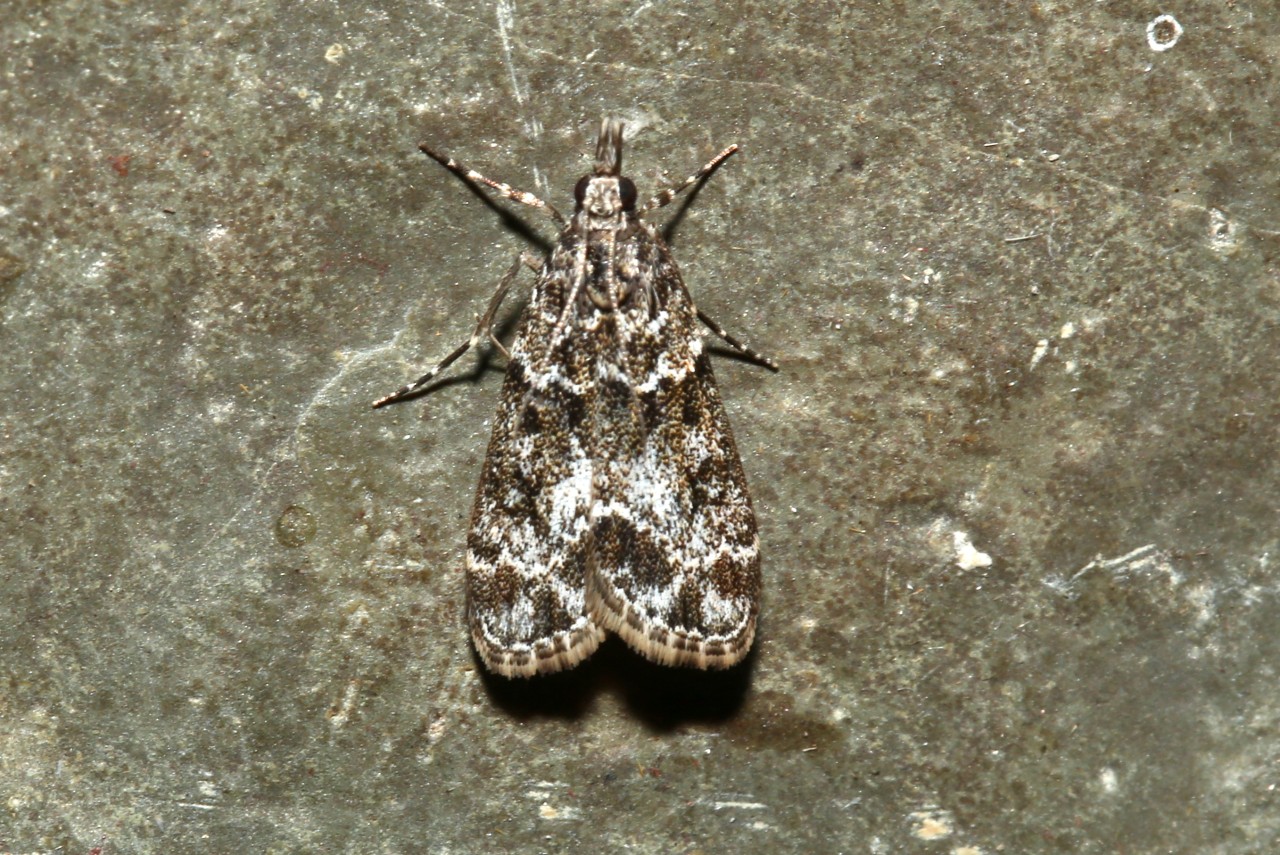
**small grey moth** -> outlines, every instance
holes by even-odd
[[[574,213],[569,220],[536,196],[489,179],[422,144],[421,150],[456,174],[510,199],[543,210],[563,229],[545,262],[520,256],[504,276],[470,338],[419,380],[374,403],[378,408],[413,395],[467,351],[487,338],[509,359],[472,515],[466,555],[467,618],[475,648],[487,669],[510,678],[569,669],[591,654],[609,631],[655,663],[706,669],[730,667],[745,658],[755,636],[761,580],[757,528],[745,477],[702,340],[700,321],[738,352],[775,370],[776,366],[728,334],[694,305],[661,232],[642,218],[702,181],[739,148],[731,145],[683,182],[638,207],[636,186],[622,174],[623,124],[607,119],[602,122],[593,172],[576,183]],[[494,336],[493,323],[500,304],[525,264],[538,274],[509,352]]]

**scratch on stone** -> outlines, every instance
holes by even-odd
[[[755,810],[760,810],[767,809],[767,805],[763,803],[750,802],[744,801],[717,801],[712,803],[712,809],[718,811],[724,809]]]
[[[1043,583],[1052,590],[1069,598],[1074,597],[1075,583],[1088,573],[1096,570],[1106,572],[1117,578],[1123,578],[1140,574],[1163,573],[1172,587],[1182,583],[1182,576],[1173,566],[1167,551],[1160,550],[1156,544],[1147,544],[1116,558],[1105,558],[1099,555],[1087,563],[1068,578],[1055,575],[1044,579]]]
[[[523,106],[526,100],[527,95],[520,81],[514,62],[510,35],[514,26],[515,12],[514,2],[510,0],[500,0],[497,5],[496,12],[498,27],[498,32],[502,47],[504,62],[510,75],[513,89],[513,94],[518,104]]]

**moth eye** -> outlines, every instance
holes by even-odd
[[[587,188],[591,180],[591,176],[584,176],[576,183],[574,190],[574,198],[577,205],[581,205],[584,200]]]
[[[619,179],[618,186],[619,194],[623,209],[629,211],[634,209],[637,199],[637,191],[633,182],[629,178],[623,177]]]

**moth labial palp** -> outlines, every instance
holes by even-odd
[[[623,123],[606,118],[600,129],[593,171],[574,186],[574,214],[568,219],[538,197],[485,177],[423,144],[420,149],[463,179],[489,188],[503,197],[545,211],[562,229],[541,267],[509,350],[493,334],[494,317],[527,259],[518,259],[504,276],[470,338],[419,380],[374,403],[377,408],[414,395],[468,350],[488,338],[508,355],[508,366],[473,509],[466,553],[467,618],[475,649],[488,670],[511,678],[569,669],[590,655],[610,631],[652,662],[707,669],[734,666],[748,654],[756,632],[761,582],[757,528],[742,466],[702,341],[699,320],[738,352],[775,370],[776,366],[724,331],[695,306],[660,231],[642,219],[708,176],[739,148],[731,145],[683,182],[639,205],[636,185],[622,173]]]

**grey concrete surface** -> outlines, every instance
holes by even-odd
[[[1280,559],[1280,219],[1277,176],[1280,13],[1273,2],[1091,3],[74,2],[8,3],[0,45],[0,853],[599,852],[674,853],[1271,853],[1280,845],[1280,617],[1274,566]],[[749,667],[718,675],[652,668],[615,642],[566,676],[513,685],[480,674],[462,625],[461,545],[500,382],[500,356],[467,357],[432,395],[379,412],[367,407],[460,344],[511,258],[553,237],[538,212],[490,205],[415,149],[422,140],[566,208],[604,113],[629,122],[628,171],[644,191],[681,178],[731,141],[744,147],[681,213],[672,241],[700,307],[780,362],[779,375],[725,356],[716,367],[758,508],[766,579],[762,632]],[[1146,29],[1164,11],[1184,29],[1170,50],[1152,50]]]

